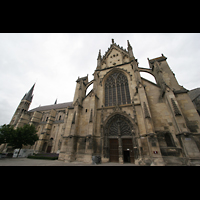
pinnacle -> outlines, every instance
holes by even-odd
[[[98,59],[100,58],[101,60],[101,50],[99,48],[99,52],[97,60]]]

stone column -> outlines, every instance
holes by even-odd
[[[123,159],[122,146],[122,142],[120,128],[120,121],[118,118],[117,122],[118,130],[118,135],[119,149],[119,163],[122,163],[123,165]]]

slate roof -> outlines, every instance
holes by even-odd
[[[73,102],[67,102],[65,103],[55,104],[44,106],[40,106],[36,108],[29,110],[29,112],[42,111],[50,110],[53,109],[57,109],[66,108],[70,106],[72,106]]]
[[[196,88],[194,89],[189,91],[188,94],[190,97],[193,102],[195,98],[196,99],[200,94],[200,88]]]

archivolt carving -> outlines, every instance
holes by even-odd
[[[132,134],[133,126],[129,119],[126,117],[122,115],[118,114],[115,115],[109,119],[105,128],[106,130],[107,135],[110,136],[119,136],[117,135],[126,136],[131,136]]]

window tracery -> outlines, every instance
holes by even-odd
[[[118,136],[119,133],[122,136],[131,136],[132,134],[132,130],[133,128],[130,121],[125,117],[121,115],[117,114],[108,121],[108,136]]]
[[[125,104],[129,104],[131,103],[130,96],[129,88],[128,84],[128,80],[126,76],[123,73],[119,72],[115,72],[108,77],[105,84],[105,106],[111,106]]]

